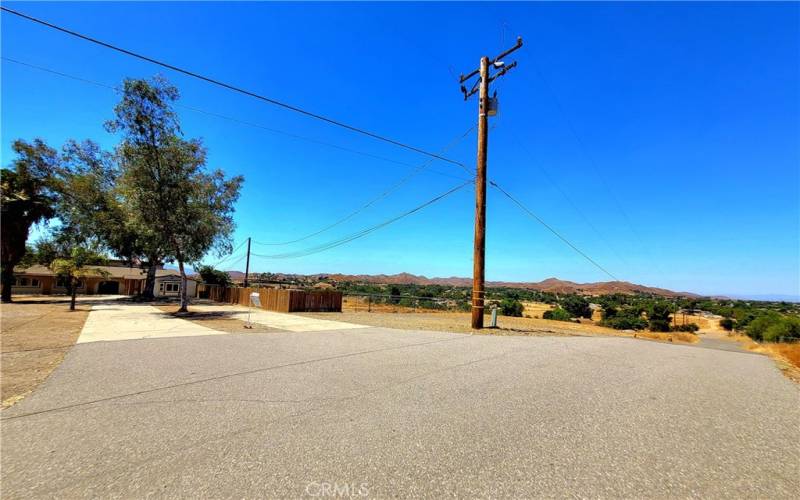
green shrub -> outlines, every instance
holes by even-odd
[[[505,316],[522,317],[524,306],[520,301],[512,299],[503,299],[500,303],[500,313]]]
[[[651,319],[648,324],[649,330],[655,332],[670,332],[670,324],[669,320],[657,319]]]
[[[604,314],[604,318],[600,323],[601,325],[616,329],[625,330],[642,330],[648,328],[648,321],[642,318],[638,310],[634,308],[616,309],[614,315],[609,317],[607,314],[608,310],[605,310]]]
[[[592,311],[589,304],[589,301],[578,295],[568,295],[560,300],[560,307],[570,313],[572,317],[582,317],[591,319]]]
[[[800,318],[792,317],[786,317],[768,327],[763,334],[763,340],[768,342],[791,341],[800,340]]]
[[[727,331],[732,331],[734,327],[734,320],[731,318],[723,318],[719,323],[720,327]]]
[[[563,309],[561,307],[546,311],[543,314],[543,319],[562,321],[570,321],[572,317],[570,313]]]
[[[674,326],[671,331],[686,332],[695,332],[699,330],[699,326],[693,323],[688,323],[690,324],[678,325]]]
[[[747,324],[746,331],[747,335],[753,339],[758,341],[762,341],[768,329],[780,323],[782,319],[781,315],[773,311],[769,311],[753,319]]]

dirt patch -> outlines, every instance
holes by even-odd
[[[69,311],[69,298],[16,298],[14,303],[0,305],[1,320],[0,327],[0,372],[2,378],[0,385],[0,396],[3,408],[10,406],[23,398],[45,380],[63,359],[67,352],[75,343],[91,308],[90,304],[78,302],[75,311]]]
[[[231,317],[231,315],[240,311],[192,311],[190,305],[188,313],[181,313],[177,312],[179,306],[175,304],[163,305],[152,304],[157,308],[175,317],[187,320],[215,330],[231,333],[259,333],[284,331],[257,323],[253,323],[249,325],[246,321],[239,320]]]

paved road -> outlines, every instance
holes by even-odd
[[[733,497],[790,498],[800,491],[800,391],[763,356],[618,338],[539,338],[477,336],[370,328],[312,332],[276,332],[83,343],[75,346],[49,380],[24,402],[2,412],[2,497],[299,497],[346,491],[376,497],[442,496],[555,497]]]

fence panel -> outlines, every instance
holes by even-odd
[[[262,309],[280,312],[342,312],[342,293],[333,291],[310,291],[286,289],[260,288],[256,289],[250,288],[223,288],[218,289],[214,288],[209,289],[209,298],[218,302],[250,306],[250,293],[258,292]]]

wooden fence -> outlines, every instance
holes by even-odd
[[[234,288],[212,287],[209,290],[208,298],[220,302],[250,306],[250,293],[259,292],[261,307],[266,310],[282,312],[342,312],[342,293],[334,291],[309,291],[285,289],[261,288]]]

